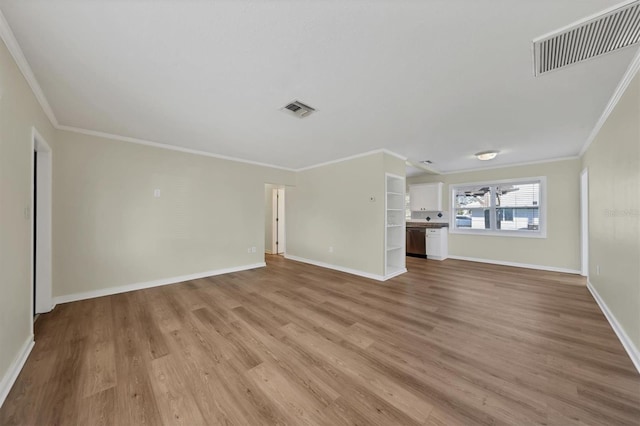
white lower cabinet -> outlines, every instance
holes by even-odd
[[[448,254],[448,239],[447,228],[440,228],[438,229],[426,229],[426,254],[428,259],[443,260],[447,258]]]

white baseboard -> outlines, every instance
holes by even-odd
[[[288,259],[301,262],[310,264],[321,267],[351,274],[379,281],[384,281],[392,277],[385,277],[381,275],[374,274],[362,271],[322,262],[304,258],[288,254],[284,254],[285,258]]]
[[[385,275],[383,281],[385,281],[395,277],[403,274],[407,272],[407,270],[406,268],[402,268],[402,269],[387,275]]]
[[[587,279],[587,287],[610,324],[639,373],[640,373],[640,351],[631,340],[606,304],[590,281]]]
[[[573,274],[580,274],[581,271],[571,269],[540,265],[528,264],[514,262],[502,261],[461,256],[449,255],[448,258],[452,259],[483,263],[493,264],[505,266],[508,266],[547,271],[564,273]]]
[[[4,375],[0,384],[0,407],[2,406],[11,389],[24,365],[34,345],[34,337],[32,334],[22,346],[17,356],[9,368]]]
[[[271,250],[265,249],[265,253],[268,254],[273,254]]]
[[[54,304],[59,304],[105,296],[143,289],[177,283],[197,279],[258,268],[267,266],[265,262],[258,263],[216,270],[193,274],[151,281],[131,284],[103,289],[60,296],[54,298]]]

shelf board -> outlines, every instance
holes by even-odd
[[[387,208],[387,211],[404,211],[404,209],[400,208]]]
[[[389,251],[401,249],[404,247],[402,246],[390,246],[385,250]]]
[[[397,192],[393,192],[389,191],[385,194],[389,195],[393,195],[404,196],[404,193]]]
[[[388,224],[387,227],[388,228],[401,227],[405,226],[404,224],[392,225]]]

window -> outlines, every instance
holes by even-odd
[[[517,180],[500,181],[455,185],[451,186],[452,203],[451,232],[460,233],[491,235],[537,237],[542,238],[546,237],[545,215],[546,209],[544,198],[546,187],[546,179],[542,177]]]

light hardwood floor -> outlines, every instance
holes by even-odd
[[[0,425],[174,425],[225,424],[358,425],[453,425],[458,424],[637,425],[640,421],[640,377],[585,286],[582,277],[451,260],[441,262],[408,258],[409,274],[381,283],[268,255],[266,268],[61,305],[36,322],[36,345],[0,413]]]

